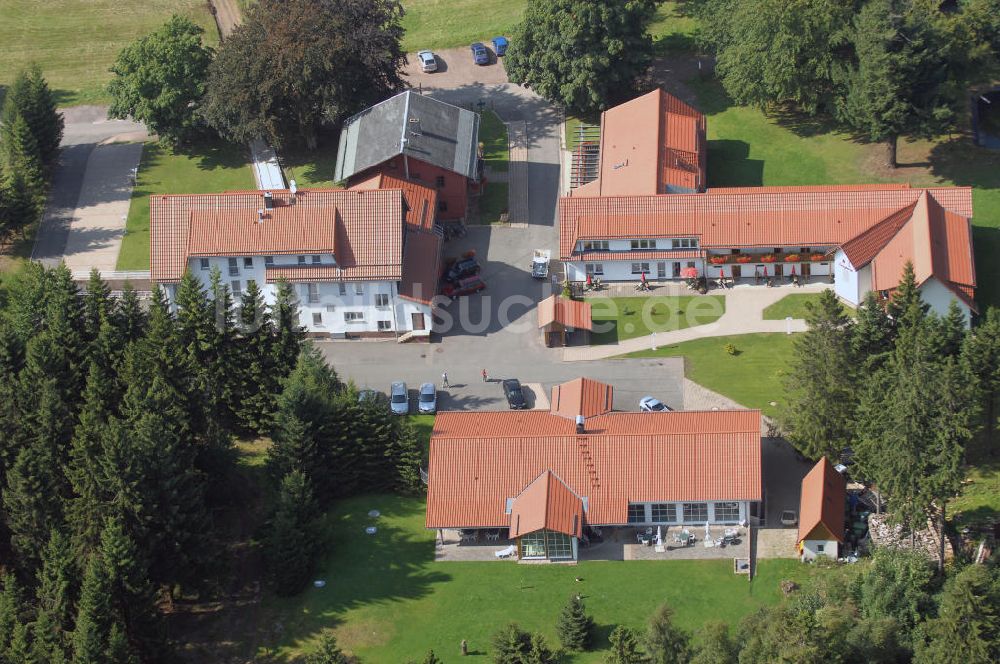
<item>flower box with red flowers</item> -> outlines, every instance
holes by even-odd
[[[713,256],[709,258],[709,259],[712,264],[718,265],[725,264],[728,258],[727,256]]]
[[[789,254],[784,257],[784,262],[798,262],[801,260],[801,256],[798,254]]]
[[[765,263],[772,263],[776,262],[776,257],[772,254],[767,254],[760,257],[760,262]]]
[[[823,254],[815,253],[817,254],[812,254],[810,257],[810,261],[815,262],[820,262],[825,260],[825,255]]]
[[[752,262],[752,256],[746,255],[740,255],[735,257],[736,263],[744,264]]]

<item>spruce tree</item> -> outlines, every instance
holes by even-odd
[[[123,339],[125,343],[137,340],[143,336],[146,323],[146,316],[134,287],[130,282],[125,282],[122,293],[115,322],[121,333]]]
[[[6,473],[6,486],[3,491],[3,504],[6,515],[6,524],[11,534],[11,544],[16,555],[15,561],[22,574],[32,577],[39,566],[51,530],[60,526],[62,519],[62,507],[58,475],[58,461],[53,457],[51,447],[36,439],[19,451],[13,466]]]
[[[5,572],[0,580],[2,587],[0,591],[0,661],[4,661],[3,654],[7,652],[14,634],[15,628],[20,622],[24,608],[22,590],[13,572]]]
[[[49,664],[46,662],[40,662],[35,659],[31,646],[30,632],[31,632],[29,625],[23,622],[18,622],[14,627],[12,634],[11,641],[6,654],[7,658],[7,663],[12,664]]]
[[[906,260],[898,287],[892,293],[887,307],[888,314],[897,326],[901,325],[905,315],[910,311],[910,318],[913,322],[924,317],[929,311],[929,305],[922,301],[912,262]]]
[[[7,322],[0,317],[0,478],[4,477],[8,469],[12,466],[14,459],[22,444],[23,437],[27,432],[22,429],[24,423],[19,404],[20,398],[19,383],[17,376],[23,366],[24,358],[23,345]]]
[[[151,653],[162,649],[163,645],[155,620],[156,615],[154,590],[149,580],[146,561],[142,553],[126,531],[121,518],[108,517],[100,538],[100,557],[106,569],[109,585],[109,600],[113,616],[120,620],[120,627],[131,641],[142,645],[146,651]],[[109,634],[109,645],[112,640]]]
[[[101,324],[109,315],[113,302],[110,297],[110,288],[102,279],[100,273],[96,268],[92,268],[83,299],[83,320],[84,338],[86,342],[92,342],[97,339]]]
[[[551,650],[548,646],[544,638],[541,634],[534,633],[530,637],[530,641],[528,650],[524,658],[524,664],[557,664],[559,660],[559,655]]]
[[[275,374],[274,357],[274,330],[271,318],[259,287],[251,279],[243,293],[238,317],[240,333],[238,363],[240,378],[238,394],[238,416],[241,426],[247,431],[264,435],[270,430],[275,406],[275,399],[278,389],[278,378]]]
[[[593,620],[587,613],[583,602],[579,595],[572,595],[560,613],[556,626],[556,631],[562,645],[565,649],[582,651],[589,650],[592,640],[594,625]]]
[[[641,649],[638,636],[634,630],[620,624],[610,633],[610,651],[605,658],[606,664],[644,664],[648,661]]]
[[[518,624],[512,622],[504,626],[494,634],[492,641],[494,664],[523,664],[524,658],[531,646],[531,640],[530,635],[522,630]]]
[[[13,166],[7,166],[3,174],[3,179],[0,183],[0,188],[3,192],[5,215],[7,220],[5,225],[7,233],[16,233],[22,237],[26,237],[26,230],[39,219],[40,209],[37,191],[32,188],[40,186],[33,173]]]
[[[300,324],[299,303],[292,285],[283,279],[277,283],[275,301],[271,308],[275,327],[274,358],[275,366],[279,376],[283,378],[290,374],[295,367],[305,338],[305,328]]]
[[[6,169],[9,174],[8,185],[9,191],[17,188],[27,204],[22,203],[25,212],[29,212],[31,216],[26,225],[38,220],[47,191],[47,182],[44,175],[44,167],[37,142],[23,116],[18,115],[9,125],[4,124],[4,139],[3,144],[6,162]]]
[[[837,460],[844,448],[849,446],[854,438],[855,412],[857,401],[857,372],[850,345],[851,336],[850,321],[833,292],[825,289],[817,304],[808,303],[806,317],[808,330],[793,341],[793,369],[786,374],[787,401],[782,407],[780,419],[790,441],[803,455],[814,459],[824,456]]]
[[[0,122],[5,128],[2,138],[7,139],[13,123],[19,118],[23,119],[36,145],[41,164],[48,170],[54,166],[58,157],[64,125],[62,115],[57,112],[53,96],[40,70],[36,65],[20,72],[6,92]]]
[[[69,635],[72,630],[74,615],[73,608],[78,574],[68,539],[58,529],[54,529],[43,554],[41,567],[38,574],[38,586],[35,592],[36,604],[36,620],[40,620],[44,614],[52,631],[53,640],[62,650],[69,644]]]
[[[881,367],[893,346],[893,323],[874,291],[869,291],[857,310],[855,323],[851,328],[851,351],[859,369],[869,373]]]
[[[686,664],[692,656],[690,635],[673,623],[673,611],[668,605],[662,604],[650,620],[645,642],[650,664]]]
[[[111,592],[112,581],[99,551],[91,555],[86,564],[77,611],[76,624],[72,639],[73,649],[72,664],[101,664],[108,645],[108,630],[112,621]]]
[[[938,616],[927,621],[924,627],[925,640],[918,642],[914,659],[915,664],[988,664],[1000,660],[1000,575],[995,568],[981,565],[969,565],[949,579],[941,595]]]
[[[305,664],[349,664],[350,660],[344,655],[337,644],[336,638],[331,633],[324,633],[320,638],[319,646],[315,651],[306,656]]]
[[[423,453],[417,432],[410,421],[397,422],[398,433],[394,437],[391,445],[387,448],[386,453],[393,465],[392,470],[396,481],[392,488],[399,493],[415,495],[421,491],[423,486],[420,476],[420,470],[423,457]]]
[[[987,455],[996,456],[998,452],[996,443],[998,420],[1000,416],[1000,308],[990,307],[982,318],[981,323],[968,334],[964,341],[961,358],[966,374],[970,379],[970,388],[980,407],[979,436],[984,451]]]
[[[265,546],[265,556],[274,576],[275,587],[278,594],[287,596],[296,594],[304,588],[313,574],[319,552],[318,511],[308,479],[302,472],[293,471],[283,478],[279,495],[269,526]]]
[[[735,664],[738,660],[739,646],[734,641],[730,633],[728,624],[721,621],[709,621],[703,625],[697,634],[695,641],[695,649],[692,658],[688,661],[692,664]]]
[[[108,637],[108,644],[105,655],[104,661],[108,664],[139,664],[139,660],[128,641],[123,628],[116,622],[110,626]]]

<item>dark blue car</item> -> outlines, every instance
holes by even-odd
[[[509,43],[506,37],[501,36],[497,36],[492,39],[492,44],[495,52],[498,57],[503,57],[507,49]]]
[[[482,43],[476,42],[471,45],[471,49],[475,64],[480,65],[488,65],[490,61],[489,54],[486,48]]]

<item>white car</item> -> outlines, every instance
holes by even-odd
[[[672,410],[668,406],[659,400],[651,396],[647,396],[640,399],[639,403],[640,411],[643,412],[667,412]]]
[[[438,68],[438,64],[432,51],[428,50],[424,50],[417,53],[417,56],[420,62],[422,71],[425,72],[435,72]]]
[[[432,414],[436,412],[436,388],[434,384],[429,382],[421,385],[419,393],[418,404],[418,411],[421,413],[428,413]]]
[[[797,514],[795,510],[785,510],[781,512],[780,519],[780,523],[785,526],[793,526],[797,525],[798,521]]]
[[[393,413],[399,415],[407,415],[409,412],[409,405],[408,390],[405,382],[399,381],[392,383],[390,389],[390,406]]]

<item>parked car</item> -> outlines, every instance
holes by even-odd
[[[358,392],[358,403],[379,402],[385,399],[385,395],[377,390],[371,389],[363,389]]]
[[[475,65],[488,65],[490,62],[489,53],[485,46],[481,42],[477,42],[470,45]]]
[[[436,413],[437,397],[435,384],[427,382],[421,385],[419,393],[418,404],[418,411],[421,413]]]
[[[447,297],[455,298],[461,296],[474,294],[486,289],[486,284],[479,276],[471,276],[460,280],[456,283],[449,283],[444,286],[442,290],[442,294]]]
[[[492,44],[497,57],[503,57],[508,47],[509,43],[506,37],[501,36],[497,36],[492,39]]]
[[[780,519],[781,524],[785,526],[793,526],[797,525],[798,521],[797,514],[795,510],[785,510],[781,512]]]
[[[527,406],[520,383],[518,379],[506,379],[502,381],[502,386],[509,408],[515,410],[526,409]]]
[[[409,412],[409,405],[408,390],[405,382],[399,381],[392,383],[390,389],[390,406],[393,413],[399,415],[407,415]]]
[[[432,51],[428,50],[418,51],[417,56],[420,62],[422,71],[425,72],[435,72],[438,68],[438,64]]]
[[[481,270],[481,266],[475,257],[468,257],[457,261],[448,269],[445,275],[445,281],[453,283],[465,277],[479,274]]]
[[[639,403],[640,411],[643,412],[667,412],[673,410],[659,400],[651,396],[647,396],[640,399]]]

